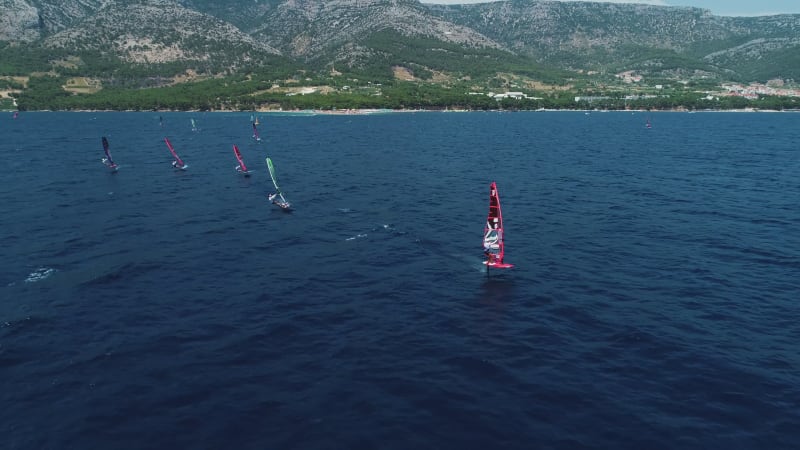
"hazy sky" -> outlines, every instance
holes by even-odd
[[[711,10],[713,14],[727,16],[747,16],[777,14],[787,13],[800,14],[800,0],[762,0],[758,1],[752,0],[641,0],[637,1],[625,0],[596,0],[617,3],[637,3],[667,6],[693,6]],[[453,4],[482,3],[497,0],[421,0],[422,3]]]

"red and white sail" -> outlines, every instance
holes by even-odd
[[[514,265],[504,263],[504,231],[501,207],[498,193],[496,183],[492,182],[490,186],[490,195],[489,210],[487,220],[484,231],[484,237],[483,241],[484,253],[488,258],[484,263],[487,267],[502,268],[510,268]]]

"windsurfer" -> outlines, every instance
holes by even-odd
[[[493,181],[490,186],[490,193],[489,212],[484,232],[483,241],[483,252],[487,259],[484,264],[488,267],[505,268],[510,268],[514,265],[504,263],[504,247],[503,238],[504,236],[502,216],[500,210],[500,203],[496,185]]]
[[[282,208],[287,210],[291,207],[289,203],[285,201],[279,200],[277,198],[279,194],[277,193],[273,193],[268,196],[268,198],[272,204],[274,204]]]
[[[489,257],[496,256],[497,248],[496,240],[492,241],[488,240],[484,242],[484,254]]]
[[[493,265],[498,263],[502,263],[502,261],[498,261],[496,255],[487,251],[486,253],[485,251],[485,255],[487,258],[486,264]]]

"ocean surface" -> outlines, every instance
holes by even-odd
[[[361,115],[260,114],[262,142],[253,141],[249,113],[163,113],[125,113],[22,113],[15,121],[9,112],[0,116],[0,448],[19,449],[796,449],[800,438],[800,113],[647,113],[643,112],[417,113]],[[485,273],[481,245],[491,181],[497,181],[506,227],[506,260],[517,267]],[[279,183],[296,210],[288,215],[265,199],[272,189],[264,158],[274,160]],[[102,164],[101,136],[107,136],[120,171],[111,174]],[[245,179],[234,171],[233,144],[237,144],[254,176]],[[172,169],[165,135],[189,167],[185,172]]]

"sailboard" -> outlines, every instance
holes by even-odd
[[[238,172],[242,174],[246,177],[251,176],[243,160],[240,152],[237,146],[234,143],[233,149],[235,156],[239,164],[235,169]]]
[[[261,139],[258,132],[257,127],[255,122],[254,121],[252,125],[253,129],[253,138],[257,141],[261,141]]]
[[[113,171],[118,170],[118,166],[113,160],[110,153],[108,140],[104,135],[101,139],[102,145],[106,156],[101,160],[104,165]]]
[[[14,111],[13,115],[13,119],[17,119],[19,114],[18,111]]]
[[[174,158],[172,165],[177,169],[184,170],[189,166],[184,163],[182,159],[178,156],[172,145],[166,136],[164,139],[169,150]]]
[[[291,205],[285,198],[282,192],[279,187],[275,173],[274,165],[269,157],[267,157],[266,162],[270,176],[273,182],[276,192],[270,195],[269,198],[270,201],[281,208],[285,211],[290,211]]]
[[[191,120],[192,130],[193,131],[198,131],[195,120],[193,118],[189,120]]]
[[[489,210],[487,220],[484,231],[483,247],[487,260],[483,262],[487,267],[500,268],[512,268],[513,264],[504,263],[504,231],[501,208],[496,183],[492,182],[490,186],[490,195]]]

